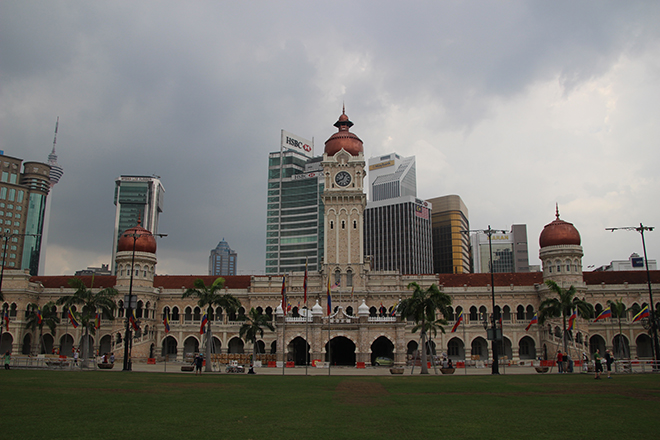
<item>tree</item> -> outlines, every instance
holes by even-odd
[[[81,323],[85,329],[85,333],[82,354],[83,364],[89,356],[89,333],[95,334],[94,328],[90,329],[90,324],[94,321],[96,313],[100,312],[110,319],[114,319],[113,313],[117,306],[113,298],[119,293],[116,289],[109,287],[102,289],[95,293],[90,289],[87,288],[83,281],[79,278],[72,278],[67,281],[70,287],[76,289],[73,295],[65,295],[57,300],[57,305],[64,305],[68,310],[73,305],[81,305],[80,317]]]
[[[547,319],[562,317],[563,331],[563,346],[564,352],[567,352],[567,341],[566,320],[572,314],[573,310],[577,308],[579,316],[585,318],[589,318],[593,317],[594,311],[593,306],[589,303],[576,297],[576,288],[572,285],[567,289],[561,288],[557,283],[551,280],[546,280],[545,284],[549,287],[551,291],[557,294],[558,298],[546,298],[540,305],[538,319],[541,325],[545,323]]]
[[[43,339],[43,328],[45,324],[50,330],[52,335],[55,336],[55,330],[60,321],[54,302],[51,301],[44,305],[41,311],[41,323],[39,320],[38,305],[34,303],[30,303],[28,306],[31,310],[27,316],[25,329],[29,329],[34,333],[37,327],[39,328],[39,347],[38,354],[45,350]]]
[[[263,338],[264,332],[264,327],[271,331],[275,331],[275,328],[269,320],[267,315],[259,313],[253,306],[246,317],[246,321],[240,328],[239,333],[239,337],[243,339],[247,342],[251,342],[253,345],[253,364],[256,359],[257,349],[257,337]]]
[[[619,331],[619,344],[620,342],[619,351],[617,354],[620,357],[626,357],[625,348],[621,346],[623,345],[623,340],[621,320],[625,315],[627,310],[625,305],[621,299],[617,299],[614,301],[608,299],[607,303],[610,308],[613,317],[616,317],[618,321]]]
[[[241,305],[240,301],[231,294],[224,294],[219,293],[224,287],[225,279],[220,277],[213,282],[211,286],[206,286],[202,279],[196,279],[193,284],[194,288],[187,289],[182,296],[183,298],[195,297],[199,299],[197,303],[200,308],[207,308],[207,316],[210,316],[212,306],[220,306],[228,313],[235,313]],[[206,366],[205,371],[212,371],[212,367],[210,359],[212,343],[212,332],[211,325],[212,319],[207,319],[206,342],[206,351],[205,355],[206,361]]]
[[[450,312],[448,308],[451,304],[451,297],[440,291],[436,285],[432,284],[427,290],[423,290],[416,282],[412,282],[408,285],[408,289],[414,289],[412,296],[401,301],[397,307],[397,311],[406,319],[412,319],[415,323],[414,331],[421,330],[420,336],[421,340],[421,370],[420,374],[428,374],[426,347],[427,349],[427,332],[432,329],[436,331],[434,327],[428,324],[437,322],[436,313],[439,312],[444,316],[448,316]]]

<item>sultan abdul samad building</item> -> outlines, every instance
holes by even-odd
[[[426,288],[433,284],[452,297],[453,303],[446,334],[439,334],[432,342],[438,354],[446,352],[451,359],[475,362],[491,358],[490,346],[482,322],[492,312],[490,274],[430,274],[404,275],[394,272],[379,272],[370,270],[370,259],[364,255],[365,163],[362,141],[350,131],[352,123],[344,112],[335,124],[338,129],[325,143],[322,165],[325,182],[322,198],[324,209],[324,260],[320,271],[308,275],[309,316],[305,317],[303,294],[304,273],[293,273],[284,277],[290,309],[283,318],[281,304],[282,276],[227,276],[224,291],[240,299],[243,307],[234,315],[217,308],[212,313],[215,359],[225,361],[253,351],[238,337],[242,316],[253,307],[272,318],[277,331],[267,332],[257,346],[263,360],[282,360],[282,347],[286,347],[287,359],[303,365],[308,351],[310,360],[326,360],[330,340],[331,363],[340,365],[370,364],[378,356],[394,357],[396,363],[403,363],[419,346],[419,333],[411,333],[413,324],[389,312],[400,300],[411,295],[406,285],[414,281]],[[583,251],[579,232],[572,224],[560,219],[557,211],[556,218],[544,227],[539,236],[542,273],[495,273],[495,314],[502,317],[504,341],[499,354],[514,363],[527,363],[538,357],[553,357],[561,343],[561,321],[557,320],[525,329],[543,300],[553,295],[543,282],[552,279],[565,288],[575,285],[578,297],[586,299],[599,311],[611,300],[621,299],[627,307],[646,304],[649,298],[645,271],[582,273]],[[138,225],[126,233],[139,235],[135,243],[135,267],[131,268],[133,237],[123,237],[117,245],[116,276],[79,277],[93,290],[114,286],[122,298],[127,295],[133,273],[133,294],[137,295],[136,314],[140,328],[136,333],[132,350],[133,360],[139,362],[151,358],[181,361],[204,346],[200,325],[203,313],[193,299],[182,299],[182,294],[200,277],[209,286],[216,277],[202,276],[156,276],[156,242],[150,232]],[[39,333],[25,329],[28,303],[44,304],[74,292],[67,284],[68,276],[31,276],[24,271],[5,270],[2,288],[10,320],[9,329],[2,334],[0,352],[10,350],[15,354],[37,354]],[[613,348],[617,356],[648,358],[652,356],[651,339],[640,323],[633,324],[630,312],[622,322],[622,331],[612,318],[593,323],[578,317],[570,343],[572,357],[579,360],[579,353]],[[92,341],[100,353],[113,351],[119,360],[123,356],[124,316],[123,302],[119,300],[114,321],[104,318]],[[81,343],[82,327],[72,328],[60,307],[62,320],[54,335],[44,326],[44,351],[48,353],[57,348],[65,355]],[[327,316],[327,285],[341,286],[332,289],[332,314]],[[461,310],[465,319],[453,334],[449,331]],[[166,335],[163,322],[166,313],[169,317],[171,330]],[[654,270],[651,275],[653,283],[660,283],[660,272]]]

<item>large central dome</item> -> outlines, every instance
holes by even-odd
[[[134,250],[138,252],[146,252],[155,254],[157,246],[155,238],[151,232],[140,225],[141,222],[138,219],[138,225],[132,228],[125,230],[120,236],[117,247],[117,252],[133,251]]]
[[[557,207],[556,214],[556,219],[545,226],[539,237],[539,244],[541,249],[549,246],[562,245],[581,245],[581,237],[574,225],[559,218],[559,212]]]
[[[333,125],[338,127],[338,132],[332,135],[325,143],[325,153],[329,156],[333,156],[342,149],[343,149],[353,156],[357,156],[363,152],[363,142],[355,134],[350,132],[349,129],[353,124],[345,113],[345,109],[343,109],[338,121]]]

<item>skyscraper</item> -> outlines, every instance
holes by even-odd
[[[314,158],[313,142],[282,130],[281,134],[280,151],[269,153],[268,174],[268,188],[266,246],[266,265],[265,270],[267,274],[280,274],[296,271],[305,271],[306,261],[310,271],[317,271],[323,256],[323,205],[321,201],[324,185],[321,157]]]
[[[22,159],[5,156],[4,152],[0,151],[1,170],[0,181],[0,218],[4,237],[3,246],[6,245],[6,251],[2,257],[6,267],[28,269],[33,276],[38,274],[47,199],[50,188],[50,173],[51,169],[48,164],[36,162],[24,162],[23,167],[23,173],[20,173]]]
[[[416,197],[416,165],[414,156],[404,158],[395,153],[388,155],[370,158],[368,161],[369,170],[368,174],[369,180],[370,201],[374,202],[404,196],[409,196]]]
[[[158,234],[158,226],[159,216],[163,209],[164,188],[160,181],[158,176],[120,176],[116,181],[114,201],[116,208],[112,254],[112,260],[113,274],[116,274],[115,258],[118,240],[124,231],[140,223],[142,227],[154,234]]]
[[[502,273],[529,272],[528,247],[526,225],[523,224],[519,225],[512,225],[510,233],[495,234],[491,236],[493,273]],[[488,236],[483,233],[476,233],[471,236],[471,243],[473,255],[474,269],[474,273],[485,273],[490,272],[490,250]]]
[[[237,253],[229,247],[228,243],[223,238],[219,243],[215,249],[211,250],[209,261],[209,275],[218,276],[233,276],[237,274]]]
[[[433,264],[434,273],[471,273],[470,254],[470,246],[468,234],[461,231],[469,231],[468,210],[459,195],[448,195],[427,200],[433,205],[432,218]]]
[[[43,245],[40,254],[39,271],[39,275],[43,275],[45,270],[48,241],[48,237],[52,199],[53,198],[52,191],[54,187],[60,180],[64,173],[63,168],[57,163],[56,146],[59,121],[59,116],[56,122],[52,151],[48,157],[48,165],[51,167],[50,172],[50,189],[51,193],[46,202],[45,218],[42,236],[42,241]]]

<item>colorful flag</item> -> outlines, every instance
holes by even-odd
[[[526,331],[530,331],[529,330],[533,324],[538,323],[538,313],[535,313],[535,314],[526,328]]]
[[[286,314],[286,308],[287,304],[286,297],[286,290],[285,277],[283,276],[281,292],[281,306],[284,314]]]
[[[200,331],[200,335],[204,334],[205,332],[205,327],[208,322],[208,318],[207,314],[204,314],[201,321]]]
[[[457,317],[456,321],[453,327],[452,328],[451,333],[453,333],[455,332],[462,321],[463,319],[463,310],[461,310]]]
[[[136,332],[139,328],[136,321],[135,314],[135,310],[132,310],[129,319],[129,321],[132,327]]]
[[[36,311],[37,317],[37,324],[41,325],[42,323],[42,314],[41,309],[39,306]]]
[[[577,317],[577,310],[574,310],[570,317],[569,316],[568,326],[568,330],[571,331],[573,330],[574,322]]]
[[[606,307],[608,308],[603,309],[599,315],[598,315],[594,321],[595,322],[599,321],[599,320],[611,317],[611,311],[610,307]]]
[[[387,314],[387,310],[383,305],[381,301],[380,305],[379,312],[381,315],[385,315]]]
[[[101,325],[101,318],[99,313],[97,312],[95,316],[95,320],[94,327],[95,329],[99,329]]]
[[[336,280],[338,281],[332,285],[332,289],[341,287],[341,285],[340,280]]]
[[[428,220],[429,218],[429,212],[428,208],[426,208],[420,205],[415,205],[415,215],[418,217]]]
[[[163,322],[165,330],[165,333],[169,333],[170,329],[169,320],[167,314],[165,314],[165,317]]]
[[[397,306],[395,303],[390,309],[390,315],[391,317],[395,317],[396,316],[396,312]]]
[[[307,302],[307,290],[308,276],[308,272],[307,259],[306,262],[304,277],[303,285],[304,291],[304,304],[308,303]]]
[[[80,324],[77,320],[75,316],[69,308],[68,312],[68,317],[71,323],[74,328],[77,328]]]
[[[9,331],[9,319],[8,310],[5,310],[4,313],[4,318],[3,316],[5,327],[6,325],[6,331]]]
[[[647,304],[641,311],[635,315],[632,322],[637,322],[644,318],[646,318],[650,316],[648,306]]]
[[[331,299],[331,291],[330,278],[328,278],[327,297],[327,312],[328,316],[330,315],[332,310]]]

